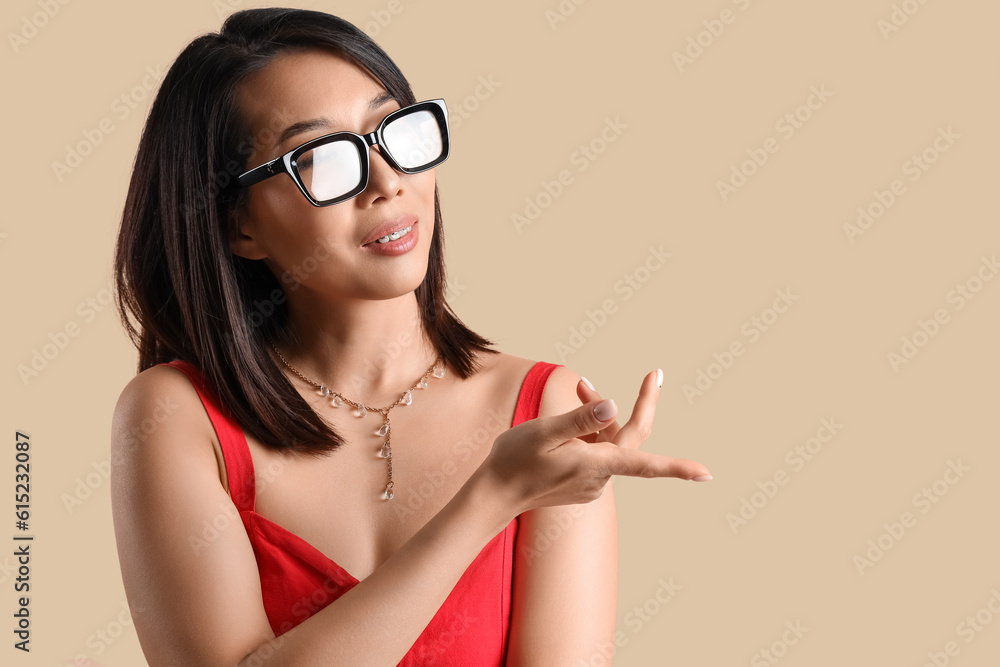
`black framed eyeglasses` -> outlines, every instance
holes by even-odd
[[[450,148],[447,108],[443,99],[434,99],[416,103],[389,113],[374,132],[364,135],[343,131],[325,135],[306,142],[277,158],[243,173],[236,179],[239,187],[247,187],[281,173],[289,174],[306,199],[315,206],[328,206],[351,199],[365,190],[369,183],[370,165],[369,152],[371,146],[379,145],[383,159],[396,170],[408,174],[429,170],[447,159]]]

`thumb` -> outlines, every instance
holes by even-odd
[[[617,406],[612,399],[598,401],[592,401],[566,413],[541,418],[534,420],[539,428],[541,438],[554,444],[561,444],[567,440],[591,434],[601,430],[610,424],[617,415]]]

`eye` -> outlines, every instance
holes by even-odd
[[[312,167],[312,151],[310,151],[294,160],[294,165],[300,169],[308,169]]]

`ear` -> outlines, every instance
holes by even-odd
[[[230,229],[234,230],[230,242],[230,247],[233,254],[252,260],[266,259],[267,254],[254,237],[255,231],[253,220],[240,211],[234,209],[229,212]]]

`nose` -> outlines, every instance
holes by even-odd
[[[402,187],[402,174],[393,168],[382,155],[382,146],[378,144],[374,132],[364,138],[369,145],[369,163],[370,167],[368,185],[364,191],[358,197],[365,206],[370,205],[382,198],[390,199],[400,194]]]

